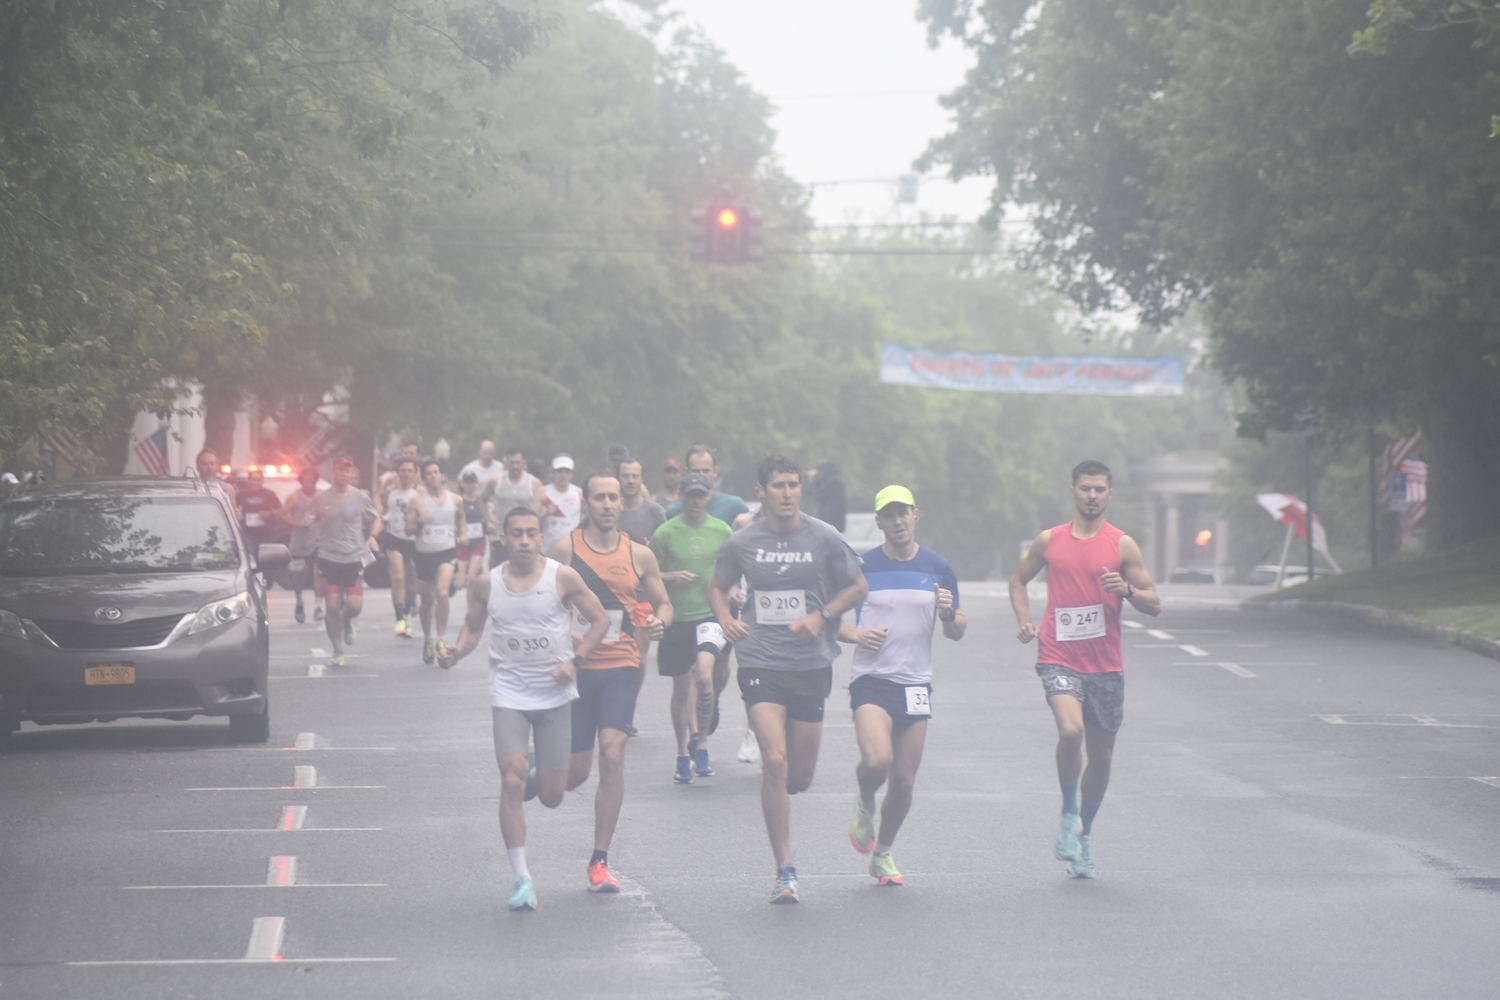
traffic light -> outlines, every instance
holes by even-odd
[[[763,253],[763,215],[738,206],[721,205],[707,209],[691,211],[690,251],[692,258],[724,264],[732,264],[759,259]]]

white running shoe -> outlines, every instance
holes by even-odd
[[[739,761],[747,763],[758,763],[761,757],[757,739],[753,731],[747,729],[745,736],[737,755]]]

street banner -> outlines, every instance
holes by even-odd
[[[1016,356],[984,353],[944,352],[887,344],[882,347],[880,381],[885,383],[975,391],[1041,394],[1084,394],[1138,396],[1176,396],[1183,395],[1185,364],[1182,358],[1138,358],[1095,356]]]

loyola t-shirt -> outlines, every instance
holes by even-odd
[[[674,620],[685,622],[700,621],[714,617],[706,597],[709,580],[714,571],[716,557],[733,530],[718,518],[706,517],[702,523],[694,525],[679,516],[665,521],[651,537],[650,547],[657,557],[662,572],[687,571],[697,575],[697,581],[683,584],[667,583],[666,587],[674,612]]]
[[[819,636],[809,643],[793,636],[789,623],[821,608],[860,573],[860,558],[830,525],[804,514],[795,529],[782,535],[771,530],[764,518],[758,518],[724,543],[715,564],[715,580],[726,590],[744,576],[748,588],[744,615],[750,635],[734,646],[740,666],[772,670],[797,671],[828,667],[839,654],[837,641],[838,619],[826,622]]]
[[[870,592],[858,610],[858,626],[863,629],[887,628],[886,638],[880,649],[873,651],[856,645],[852,659],[851,677],[872,674],[906,685],[929,684],[932,674],[932,639],[936,618],[935,585],[952,592],[954,609],[960,606],[956,576],[946,558],[920,545],[912,560],[899,561],[888,556],[881,547],[874,548],[861,557]]]

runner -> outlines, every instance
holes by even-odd
[[[902,885],[902,876],[892,860],[891,847],[909,809],[931,712],[932,638],[936,622],[941,621],[945,637],[956,642],[963,637],[967,622],[960,608],[956,577],[947,559],[918,544],[914,533],[920,515],[910,490],[894,484],[881,490],[875,498],[876,519],[885,541],[861,557],[870,592],[859,609],[857,626],[841,625],[839,639],[857,644],[852,659],[850,695],[861,759],[855,770],[859,790],[849,836],[857,852],[872,853],[869,871],[881,887]],[[874,825],[876,791],[889,779],[877,839]]]
[[[419,462],[421,457],[419,444],[412,441],[404,441],[400,447],[397,455],[385,463],[387,467],[386,471],[377,473],[377,493],[385,490],[398,480],[398,464],[403,458],[414,462]]]
[[[1069,862],[1067,872],[1074,877],[1092,877],[1095,868],[1091,848],[1091,827],[1108,785],[1116,736],[1123,719],[1124,680],[1120,640],[1120,614],[1125,600],[1144,615],[1158,616],[1162,605],[1136,541],[1103,519],[1112,491],[1112,473],[1102,462],[1084,461],[1072,470],[1071,496],[1077,511],[1072,521],[1039,533],[1009,583],[1011,604],[1020,627],[1018,637],[1024,645],[1040,635],[1037,667],[1059,734],[1055,758],[1063,799],[1061,823],[1053,845],[1056,858]],[[1027,585],[1044,567],[1048,569],[1046,614],[1040,628],[1032,622]],[[1082,766],[1086,746],[1087,768]]]
[[[683,473],[682,464],[675,459],[668,458],[664,463],[662,471],[662,488],[656,496],[657,501],[665,508],[674,503],[680,502],[681,498],[679,490]]]
[[[644,487],[642,463],[637,459],[627,457],[621,461],[615,471],[620,484],[623,507],[618,520],[618,529],[629,535],[633,541],[642,544],[649,544],[655,532],[666,520],[664,507],[652,500]]]
[[[578,678],[579,696],[572,709],[571,761],[566,788],[575,789],[588,778],[596,733],[599,746],[599,785],[594,799],[595,823],[594,851],[587,868],[591,892],[618,893],[620,884],[608,869],[608,852],[619,816],[624,794],[624,751],[637,700],[637,678],[643,666],[634,636],[640,633],[659,639],[674,616],[653,552],[645,546],[635,543],[616,529],[621,503],[618,479],[607,473],[593,473],[585,479],[589,524],[553,544],[548,556],[576,571],[599,600],[610,619],[609,632],[583,662]],[[641,614],[637,602],[638,590],[645,593],[652,606]]]
[[[239,509],[236,500],[236,490],[233,483],[222,477],[222,470],[216,453],[211,449],[205,448],[196,456],[195,467],[200,479],[219,484],[226,492],[233,508],[238,516]]]
[[[315,585],[315,563],[317,552],[317,526],[303,527],[315,496],[320,476],[317,468],[310,466],[302,469],[298,474],[299,488],[288,495],[277,516],[291,528],[288,547],[291,558],[282,577],[282,586],[295,592],[294,619],[299,623],[305,622],[305,609],[302,594],[303,589],[313,589],[315,606],[314,620],[321,620],[323,616],[322,593]]]
[[[404,456],[396,461],[395,477],[385,482],[376,498],[377,507],[381,510],[385,526],[379,544],[387,554],[391,597],[395,618],[394,636],[414,639],[409,623],[416,591],[416,581],[412,571],[415,558],[415,540],[407,531],[407,507],[418,492],[418,461]]]
[[[497,566],[505,560],[503,517],[509,511],[517,507],[529,507],[540,516],[544,514],[543,482],[528,472],[523,451],[518,448],[511,448],[504,454],[505,474],[482,487],[480,501],[489,508],[491,532],[490,566]]]
[[[708,516],[705,509],[713,491],[707,479],[697,472],[683,477],[684,513],[666,521],[653,535],[650,547],[657,557],[672,605],[674,620],[665,633],[658,650],[658,671],[673,680],[670,710],[677,741],[676,782],[689,783],[697,776],[713,776],[706,740],[715,727],[717,697],[728,677],[728,644],[708,602],[707,589],[718,552],[732,532],[724,522]],[[719,679],[719,665],[723,663],[723,681]]]
[[[295,526],[316,529],[318,542],[317,566],[323,580],[327,609],[325,625],[334,652],[327,665],[341,667],[345,665],[344,647],[355,642],[354,620],[362,610],[363,587],[361,573],[379,546],[372,527],[380,521],[379,512],[367,494],[351,485],[355,472],[354,463],[346,458],[335,462],[332,472],[332,486],[314,498],[303,521]]]
[[[528,745],[535,745],[534,795],[550,810],[562,802],[569,763],[572,712],[568,704],[578,697],[576,673],[609,629],[610,619],[578,573],[540,554],[541,533],[538,515],[527,505],[506,513],[501,522],[510,558],[470,583],[466,619],[454,645],[439,652],[437,662],[446,671],[476,647],[488,622],[491,630],[490,647],[492,726],[497,761],[503,777],[498,819],[515,881],[508,905],[511,910],[536,910],[537,900],[525,853],[526,826],[523,802],[534,794],[528,788]],[[574,651],[571,631],[575,626],[569,603],[589,625]]]
[[[486,536],[492,534],[487,506],[480,503],[478,475],[467,467],[460,477],[464,523],[464,530],[456,547],[457,567],[451,589],[454,592],[465,587],[471,579],[476,579],[483,571],[486,543]]]
[[[545,544],[549,553],[559,540],[567,537],[579,526],[583,513],[583,498],[581,489],[572,483],[574,472],[573,458],[565,454],[560,454],[552,460],[552,481],[543,489],[544,517],[543,527]]]
[[[465,523],[462,501],[445,487],[445,477],[439,462],[433,458],[422,463],[423,490],[419,490],[406,509],[406,530],[414,539],[414,568],[420,605],[419,615],[423,636],[423,663],[435,663],[436,650],[444,647],[449,614],[451,584],[457,559],[456,544]],[[433,637],[434,614],[436,618],[436,641]]]
[[[245,488],[235,491],[235,501],[252,557],[258,556],[259,546],[273,540],[272,516],[281,506],[281,499],[264,485],[264,473],[258,468],[252,468],[247,472]]]
[[[868,590],[857,555],[828,524],[800,513],[802,471],[794,460],[778,454],[761,461],[757,476],[762,515],[727,540],[717,557],[707,597],[727,639],[736,644],[739,683],[763,761],[761,804],[778,872],[772,903],[798,902],[796,872],[791,862],[789,797],[811,786],[821,737],[825,700],[830,692],[840,616],[863,601]],[[747,583],[747,623],[733,617],[727,592],[743,576]]]
[[[708,447],[701,445],[690,446],[685,458],[688,473],[697,472],[703,475],[716,490],[707,507],[707,514],[733,526],[737,518],[750,513],[748,504],[741,498],[732,494],[718,492],[719,471],[715,457]],[[671,517],[681,513],[682,504],[680,500],[666,505],[666,516]]]
[[[477,459],[468,463],[461,468],[458,479],[461,483],[465,475],[473,473],[478,484],[478,488],[481,492],[493,481],[499,479],[505,472],[505,467],[502,462],[496,460],[496,448],[492,441],[486,440],[480,443]]]

